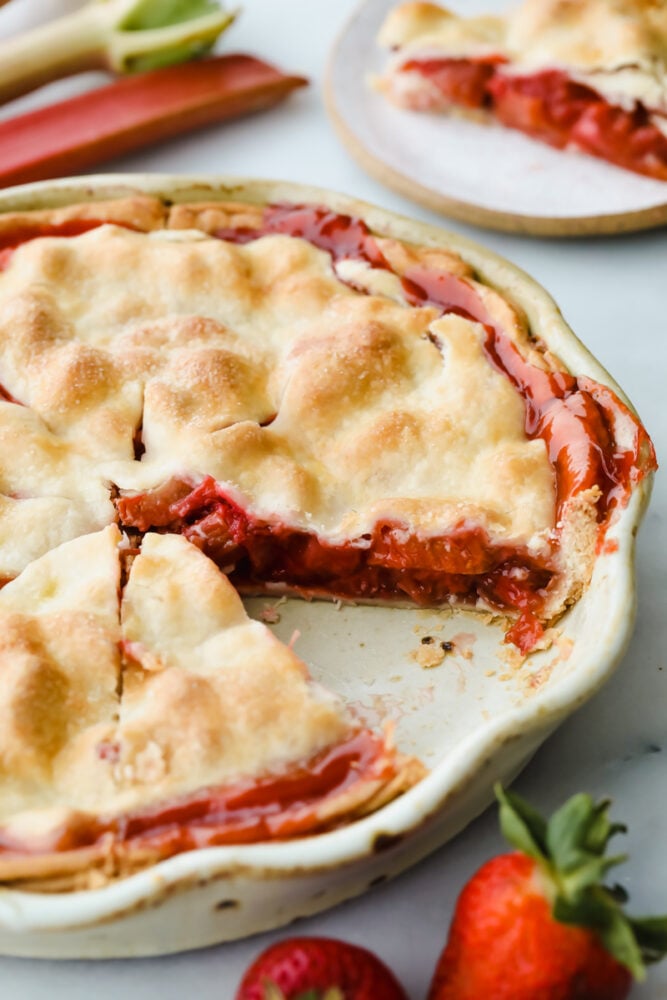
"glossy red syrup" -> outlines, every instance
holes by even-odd
[[[364,260],[374,267],[390,269],[367,225],[360,219],[336,212],[326,207],[279,204],[266,207],[261,228],[222,229],[215,232],[215,237],[235,243],[247,243],[263,235],[280,234],[305,239],[313,245],[330,253],[334,261],[345,259]]]
[[[571,79],[563,71],[553,70],[521,76],[504,73],[500,68],[503,59],[490,58],[479,60],[451,59],[412,59],[403,64],[402,71],[420,73],[432,82],[447,102],[470,108],[488,108],[508,127],[516,129],[558,148],[571,146],[630,170],[661,180],[667,180],[667,137],[650,121],[650,110],[638,103],[631,111],[610,104],[594,90]]]
[[[22,405],[18,399],[17,399],[7,390],[0,384],[0,399],[18,405]]]
[[[0,854],[40,853],[90,847],[103,841],[154,850],[162,857],[205,846],[281,839],[316,832],[325,825],[318,817],[318,810],[328,801],[352,789],[362,781],[389,780],[395,773],[395,764],[382,738],[366,730],[359,730],[338,745],[325,749],[287,772],[241,782],[232,786],[212,789],[114,819],[86,820],[62,830],[58,835],[27,850],[21,842],[0,833]],[[100,747],[100,757],[112,764],[122,748]]]
[[[550,462],[556,473],[557,493],[557,508],[560,514],[565,503],[581,491],[597,486],[602,493],[597,507],[600,520],[615,506],[626,502],[631,487],[642,475],[642,459],[648,454],[652,465],[656,463],[651,443],[644,429],[620,400],[608,389],[586,378],[576,378],[566,373],[545,372],[527,363],[512,342],[489,331],[487,335],[486,352],[491,362],[509,377],[526,402],[526,432],[529,438],[540,437],[545,441]],[[614,427],[622,420],[628,430],[632,429],[631,448],[621,449],[615,440]]]

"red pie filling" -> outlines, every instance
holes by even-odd
[[[496,73],[496,67],[504,62],[501,57],[482,59],[448,58],[411,59],[405,62],[400,68],[399,72],[416,72],[427,78],[434,86],[447,103],[451,103],[470,108],[481,108],[490,107],[491,103],[489,85]]]
[[[399,72],[416,72],[428,78],[446,102],[466,107],[489,109],[506,125],[560,148],[571,146],[628,169],[662,180],[667,180],[667,137],[651,121],[651,111],[638,101],[632,111],[613,105],[593,89],[570,78],[562,71],[552,70],[521,76],[510,75],[502,71],[502,58],[483,59],[412,59],[405,62]]]
[[[452,596],[461,602],[475,604],[479,598],[494,608],[520,613],[506,637],[527,652],[544,633],[539,619],[555,569],[551,558],[534,559],[526,549],[493,544],[481,527],[462,522],[444,536],[419,537],[400,523],[378,522],[369,534],[335,546],[314,534],[277,523],[261,521],[244,510],[210,477],[195,487],[186,480],[176,480],[155,491],[116,501],[122,524],[145,531],[152,527],[182,532],[228,572],[237,587],[259,590],[268,583],[282,584],[311,595],[326,594],[355,599],[411,600],[424,606],[442,603]],[[472,285],[465,278],[414,266],[401,279],[407,299],[417,306],[425,303],[480,321],[487,331],[486,352],[491,364],[508,377],[526,402],[526,435],[544,439],[557,481],[557,512],[577,493],[597,484],[602,494],[597,508],[603,524],[613,506],[626,502],[631,487],[654,461],[650,441],[640,424],[609,390],[565,373],[546,372],[525,361],[509,337],[494,323]],[[365,223],[323,207],[280,205],[267,207],[261,228],[220,230],[217,238],[243,243],[274,232],[303,238],[331,254],[334,261],[344,258],[363,259],[374,267],[391,269]],[[619,449],[613,431],[618,419],[632,427],[634,438],[630,449]]]
[[[0,385],[0,400],[8,402],[19,405],[22,405],[19,400],[15,398],[12,394],[7,391],[1,383]]]
[[[289,838],[317,832],[336,823],[322,814],[328,803],[365,782],[388,782],[398,774],[394,755],[381,737],[361,729],[339,744],[319,752],[307,761],[284,772],[239,782],[231,786],[208,789],[123,816],[109,819],[82,817],[57,832],[29,846],[22,840],[0,832],[0,857],[68,851],[104,845],[109,850],[114,846],[142,849],[163,857],[202,847]],[[107,744],[98,746],[99,757],[113,762],[121,748]]]
[[[462,522],[447,535],[428,538],[406,533],[405,525],[388,521],[376,523],[371,533],[342,544],[331,544],[309,532],[255,518],[236,504],[220,485],[210,476],[194,488],[187,480],[173,480],[160,489],[115,501],[122,524],[145,531],[155,527],[184,534],[229,574],[236,587],[246,591],[261,591],[267,583],[282,584],[309,596],[328,595],[351,599],[406,600],[425,606],[443,604],[451,596],[470,604],[481,598],[494,607],[521,611],[534,628],[533,646],[542,633],[537,616],[553,571],[518,548],[494,546],[481,528]]]

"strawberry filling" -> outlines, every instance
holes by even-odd
[[[557,69],[521,76],[509,75],[502,70],[503,59],[493,57],[486,59],[410,59],[403,64],[399,72],[415,72],[430,80],[440,100],[463,107],[489,109],[504,124],[558,148],[571,146],[625,168],[661,180],[667,180],[667,137],[651,120],[652,110],[638,101],[630,111],[611,104],[592,88],[575,81]]]
[[[447,102],[470,108],[484,108],[490,106],[489,84],[495,75],[497,66],[503,62],[501,57],[484,59],[451,58],[409,59],[400,68],[400,72],[416,72],[428,79]]]
[[[1,383],[0,386],[0,400],[18,405],[22,405],[19,400],[14,397],[8,390],[7,391]]]
[[[312,533],[255,518],[233,501],[221,485],[210,476],[194,487],[186,480],[172,480],[156,490],[115,501],[123,525],[145,531],[155,527],[182,534],[199,547],[229,574],[236,587],[247,592],[259,592],[269,584],[280,584],[309,596],[328,595],[343,598],[394,601],[408,600],[423,606],[442,604],[452,597],[472,605],[480,598],[497,608],[519,610],[535,630],[546,589],[554,572],[520,548],[494,545],[482,529],[462,522],[445,536],[421,537],[407,531],[405,525],[389,521],[377,522],[370,533],[344,543],[332,544]],[[540,626],[534,640],[542,634]]]
[[[382,738],[366,730],[359,730],[337,745],[321,751],[305,762],[282,773],[246,780],[231,786],[209,789],[124,816],[107,819],[84,818],[31,846],[0,831],[0,856],[66,851],[113,844],[149,850],[163,858],[192,849],[228,844],[250,843],[273,839],[284,839],[316,832],[332,825],[332,821],[323,817],[323,809],[336,798],[368,782],[388,782],[397,772],[395,759]],[[98,746],[98,755],[113,764],[122,749],[109,743]]]
[[[554,570],[548,556],[538,560],[519,547],[494,544],[481,527],[462,521],[444,536],[420,537],[404,524],[388,520],[376,523],[368,534],[334,545],[316,534],[252,516],[211,476],[198,483],[177,477],[155,490],[115,500],[122,524],[144,532],[152,528],[181,532],[210,555],[242,589],[261,589],[274,582],[305,593],[394,600],[406,597],[418,604],[440,604],[452,596],[472,604],[480,598],[493,607],[519,613],[506,638],[525,652],[533,648],[544,632],[540,614]],[[334,821],[322,817],[328,803],[366,782],[391,780],[397,774],[397,763],[382,738],[363,729],[288,771],[201,792],[118,818],[84,818],[43,842],[28,846],[0,832],[0,857],[108,846],[110,850],[133,846],[163,858],[193,848],[300,836],[330,827]],[[509,337],[492,320],[470,281],[417,265],[400,277],[407,299],[415,305],[429,304],[480,322],[485,328],[488,361],[506,376],[525,400],[527,436],[543,438],[556,476],[558,509],[580,491],[596,483],[602,492],[599,508],[603,528],[612,508],[626,503],[631,489],[655,463],[650,441],[640,424],[610,390],[587,379],[539,369],[525,361]],[[243,243],[273,232],[306,239],[336,259],[363,259],[374,267],[391,269],[365,222],[321,207],[279,205],[267,207],[262,228],[219,231],[217,237]],[[59,227],[35,227],[5,235],[0,242],[0,269],[20,242],[46,235],[75,236],[103,223],[76,219]],[[112,766],[122,759],[122,746],[108,742],[98,745],[99,758]],[[634,436],[624,450],[617,444],[621,424],[625,441],[631,426]]]

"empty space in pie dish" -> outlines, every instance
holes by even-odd
[[[368,172],[387,185],[443,214],[499,229],[557,235],[629,231],[667,222],[667,183],[636,175],[585,155],[557,150],[498,124],[478,123],[455,114],[419,113],[398,108],[370,86],[370,79],[384,71],[388,53],[377,45],[377,34],[388,12],[396,5],[396,0],[365,0],[353,15],[332,50],[328,71],[327,102],[330,114],[346,147]],[[444,5],[463,16],[503,13],[510,5],[504,0],[452,0]]]
[[[555,645],[524,660],[512,646],[503,642],[504,632],[501,621],[489,615],[459,611],[341,605],[318,601],[306,604],[293,598],[281,604],[261,597],[245,601],[249,615],[265,620],[279,615],[280,621],[271,627],[282,641],[289,642],[294,637],[294,650],[308,663],[314,678],[343,697],[355,718],[374,729],[389,721],[395,728],[395,741],[402,752],[419,757],[431,769],[445,761],[462,743],[496,723],[500,717],[530,703],[553,673],[564,678],[569,672],[574,641],[560,628]]]
[[[588,698],[607,679],[627,644],[634,617],[634,536],[650,490],[650,475],[632,493],[629,502],[607,533],[605,549],[596,560],[592,579],[580,600],[556,624],[551,647],[523,658],[504,639],[504,621],[485,614],[354,605],[263,596],[245,600],[249,615],[263,621],[307,663],[315,680],[342,696],[362,724],[375,727],[387,722],[394,725],[397,748],[422,759],[431,772],[416,786],[375,813],[339,829],[293,841],[219,847],[187,852],[102,888],[62,895],[0,890],[0,953],[53,957],[104,957],[163,953],[202,946],[255,933],[331,906],[399,873],[451,838],[490,803],[494,780],[510,781],[559,722]],[[484,278],[523,307],[534,330],[572,371],[619,389],[567,328],[550,297],[522,272],[472,243],[326,191],[281,183],[137,176],[100,178],[33,186],[2,196],[0,209],[35,208],[121,195],[137,189],[179,201],[239,198],[265,202],[320,203],[364,217],[373,230],[407,240],[448,246],[463,255]]]

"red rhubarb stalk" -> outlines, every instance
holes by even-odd
[[[0,187],[80,172],[102,161],[203,126],[266,108],[280,101],[293,90],[308,83],[304,78],[284,74],[274,67],[248,55],[232,54],[156,70],[121,79],[103,87],[0,123]]]

